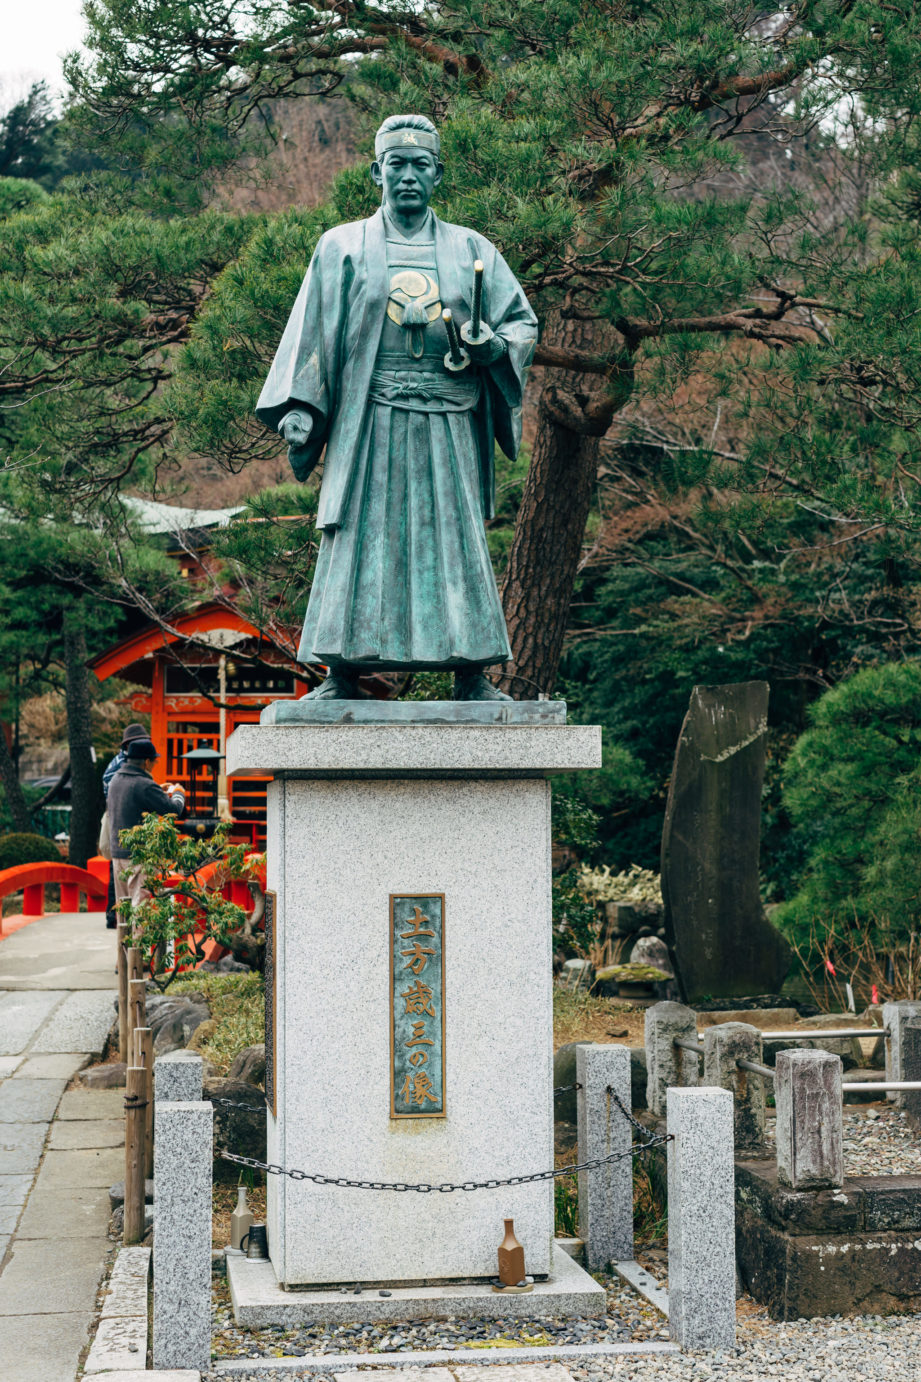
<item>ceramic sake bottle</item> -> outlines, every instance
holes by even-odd
[[[247,1203],[247,1193],[245,1185],[239,1185],[237,1204],[231,1216],[231,1223],[230,1246],[239,1250],[244,1237],[248,1232],[254,1221],[254,1216]]]
[[[498,1271],[500,1283],[505,1286],[517,1286],[525,1283],[525,1270],[524,1249],[515,1235],[513,1218],[504,1219],[505,1235],[498,1249]]]

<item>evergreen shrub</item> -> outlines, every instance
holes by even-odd
[[[23,832],[14,832],[0,836],[0,871],[32,862],[60,862],[62,857],[60,851],[53,841],[38,834]]]
[[[908,945],[921,920],[921,899],[917,863],[921,824],[921,664],[915,661],[886,664],[861,671],[824,694],[810,709],[811,727],[796,742],[784,770],[783,798],[806,862],[794,895],[773,914],[801,953],[819,950],[828,958],[835,933],[848,937],[849,950],[858,931],[872,948]]]

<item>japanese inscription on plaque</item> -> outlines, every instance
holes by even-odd
[[[276,1114],[276,1052],[277,1030],[276,1014],[277,998],[277,977],[276,973],[277,955],[277,893],[267,889],[265,896],[265,968],[264,972],[265,1000],[265,1038],[266,1068],[264,1084],[267,1104],[274,1117]]]
[[[395,1118],[445,1116],[444,989],[444,895],[391,895],[391,1071],[392,1085],[391,1116]]]

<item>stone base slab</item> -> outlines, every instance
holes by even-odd
[[[231,776],[326,778],[475,777],[540,777],[601,766],[601,729],[597,726],[572,726],[554,722],[535,724],[450,724],[424,723],[239,725],[227,742],[227,773]]]
[[[533,725],[566,723],[566,703],[562,701],[385,701],[369,698],[350,700],[313,700],[306,698],[277,700],[265,707],[260,716],[260,725],[303,724],[342,724]]]
[[[605,1315],[607,1301],[606,1290],[562,1250],[554,1251],[551,1278],[535,1282],[533,1293],[510,1297],[494,1293],[489,1283],[451,1284],[423,1287],[392,1287],[390,1296],[381,1296],[376,1288],[366,1288],[359,1294],[327,1290],[282,1290],[270,1261],[228,1254],[225,1262],[236,1324],[247,1329],[271,1326],[296,1327],[313,1323],[336,1324],[398,1320],[494,1317],[592,1317]]]
[[[921,1308],[921,1177],[907,1176],[859,1177],[846,1179],[841,1190],[798,1192],[778,1185],[774,1163],[745,1162],[736,1165],[736,1243],[738,1264],[747,1287],[756,1301],[766,1305],[773,1319],[786,1320],[832,1315],[912,1313]]]

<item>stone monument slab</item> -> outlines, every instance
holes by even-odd
[[[790,965],[790,948],[765,916],[760,897],[759,874],[761,803],[767,729],[768,684],[762,681],[694,688],[679,738],[669,790],[661,851],[661,873],[667,938],[682,995],[688,1004],[705,997],[728,997],[777,992]]]

